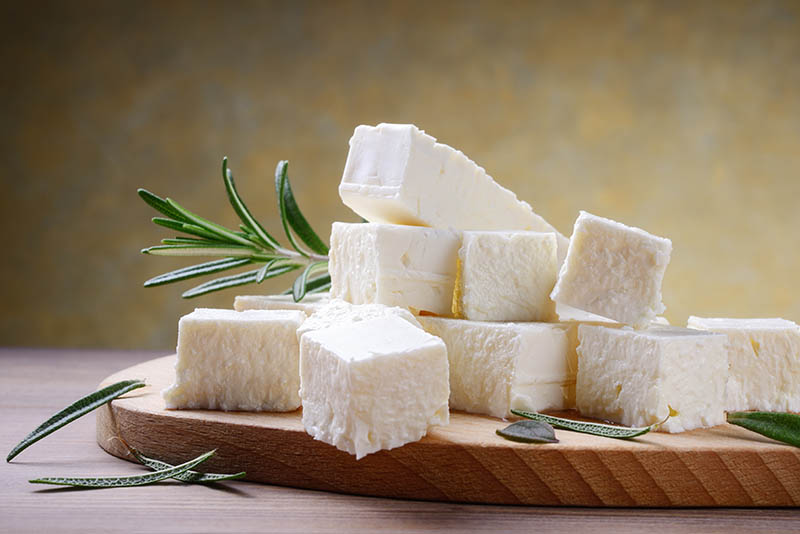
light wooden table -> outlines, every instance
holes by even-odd
[[[54,489],[26,482],[36,476],[130,474],[141,472],[140,467],[105,454],[95,443],[95,418],[90,415],[62,429],[21,453],[11,464],[3,463],[0,479],[0,533],[68,531],[141,532],[304,532],[480,532],[573,532],[582,531],[622,533],[661,530],[672,532],[800,532],[800,509],[618,509],[546,508],[451,504],[358,497],[233,481],[217,488],[163,482],[149,487],[92,490]],[[115,371],[161,355],[153,352],[10,349],[0,349],[0,406],[3,415],[0,430],[0,448],[4,455],[26,434],[53,413],[94,388],[104,378]]]

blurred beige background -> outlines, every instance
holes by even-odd
[[[280,235],[271,177],[277,160],[290,159],[294,190],[312,225],[327,234],[333,220],[358,220],[339,200],[336,192],[353,128],[360,123],[413,122],[443,142],[459,148],[568,235],[580,208],[671,238],[675,247],[663,290],[669,320],[683,324],[688,315],[780,316],[799,321],[798,281],[800,255],[800,2],[330,2],[17,2],[3,7],[0,151],[3,165],[0,219],[3,228],[1,345],[170,349],[175,344],[177,318],[195,307],[230,306],[237,289],[185,302],[178,297],[192,283],[144,289],[144,279],[187,264],[184,260],[141,256],[138,250],[172,234],[148,222],[153,212],[135,196],[139,186],[176,199],[193,210],[229,226],[238,223],[226,201],[219,171],[222,155],[229,155],[241,193],[266,226]],[[280,279],[242,292],[282,290],[291,281]]]

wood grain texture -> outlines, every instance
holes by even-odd
[[[16,533],[69,532],[132,532],[162,533],[229,532],[272,532],[308,534],[338,532],[366,533],[387,532],[421,533],[453,531],[462,533],[483,532],[526,532],[537,531],[574,534],[581,532],[625,534],[658,530],[677,533],[796,532],[800,519],[800,508],[741,509],[679,508],[636,509],[483,505],[373,498],[236,481],[211,487],[164,482],[145,487],[90,491],[45,488],[27,483],[30,478],[49,475],[73,475],[134,474],[143,472],[142,466],[118,460],[97,447],[94,418],[84,417],[39,442],[10,463],[0,462],[0,532]],[[0,348],[0,409],[4,415],[0,431],[0,448],[8,452],[28,431],[75,399],[93,390],[102,376],[157,356],[151,352],[76,350],[40,350]],[[523,464],[515,454],[508,459]]]
[[[289,413],[231,413],[196,410],[164,410],[160,391],[173,380],[174,355],[142,363],[108,377],[104,384],[127,378],[146,377],[149,385],[97,411],[97,442],[110,453],[125,459],[129,454],[117,436],[151,456],[176,464],[216,447],[219,453],[202,467],[215,472],[246,470],[248,480],[280,485],[353,494],[436,501],[511,504],[634,507],[797,506],[800,502],[800,449],[777,443],[730,424],[681,434],[652,433],[628,442],[557,430],[558,444],[534,445],[510,442],[494,435],[505,423],[493,418],[453,412],[449,426],[433,428],[422,441],[367,456],[361,460],[310,437],[301,426],[300,411]]]

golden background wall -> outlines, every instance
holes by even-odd
[[[289,159],[295,194],[313,226],[327,235],[332,220],[358,220],[340,201],[336,192],[353,128],[360,123],[413,122],[443,142],[459,148],[568,235],[579,208],[672,238],[674,250],[663,289],[668,319],[683,325],[688,315],[780,316],[799,321],[798,282],[800,263],[800,2],[328,2],[65,2],[3,5],[0,151],[3,163],[0,220],[3,228],[1,345],[167,348],[174,346],[178,317],[197,306],[230,308],[236,289],[185,302],[178,295],[192,284],[143,289],[144,279],[187,264],[186,260],[145,257],[137,252],[171,233],[148,222],[153,212],[136,197],[137,186],[174,198],[189,208],[226,225],[237,222],[225,199],[219,168],[223,154],[230,157],[240,191],[266,226],[279,234],[271,175],[278,159]],[[290,282],[279,280],[239,292],[277,292]]]

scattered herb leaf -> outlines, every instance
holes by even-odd
[[[767,412],[756,412],[731,412],[727,414],[727,421],[732,424],[739,426],[768,437],[794,446],[800,447],[800,415],[789,413]]]
[[[556,439],[553,427],[549,424],[541,421],[531,420],[522,420],[514,423],[503,429],[495,430],[498,435],[512,441],[527,443],[557,443],[559,439]]]
[[[143,380],[124,380],[108,386],[99,390],[76,401],[51,417],[34,430],[17,445],[12,450],[5,459],[9,462],[22,451],[34,443],[62,427],[114,399],[128,392],[146,385]]]

